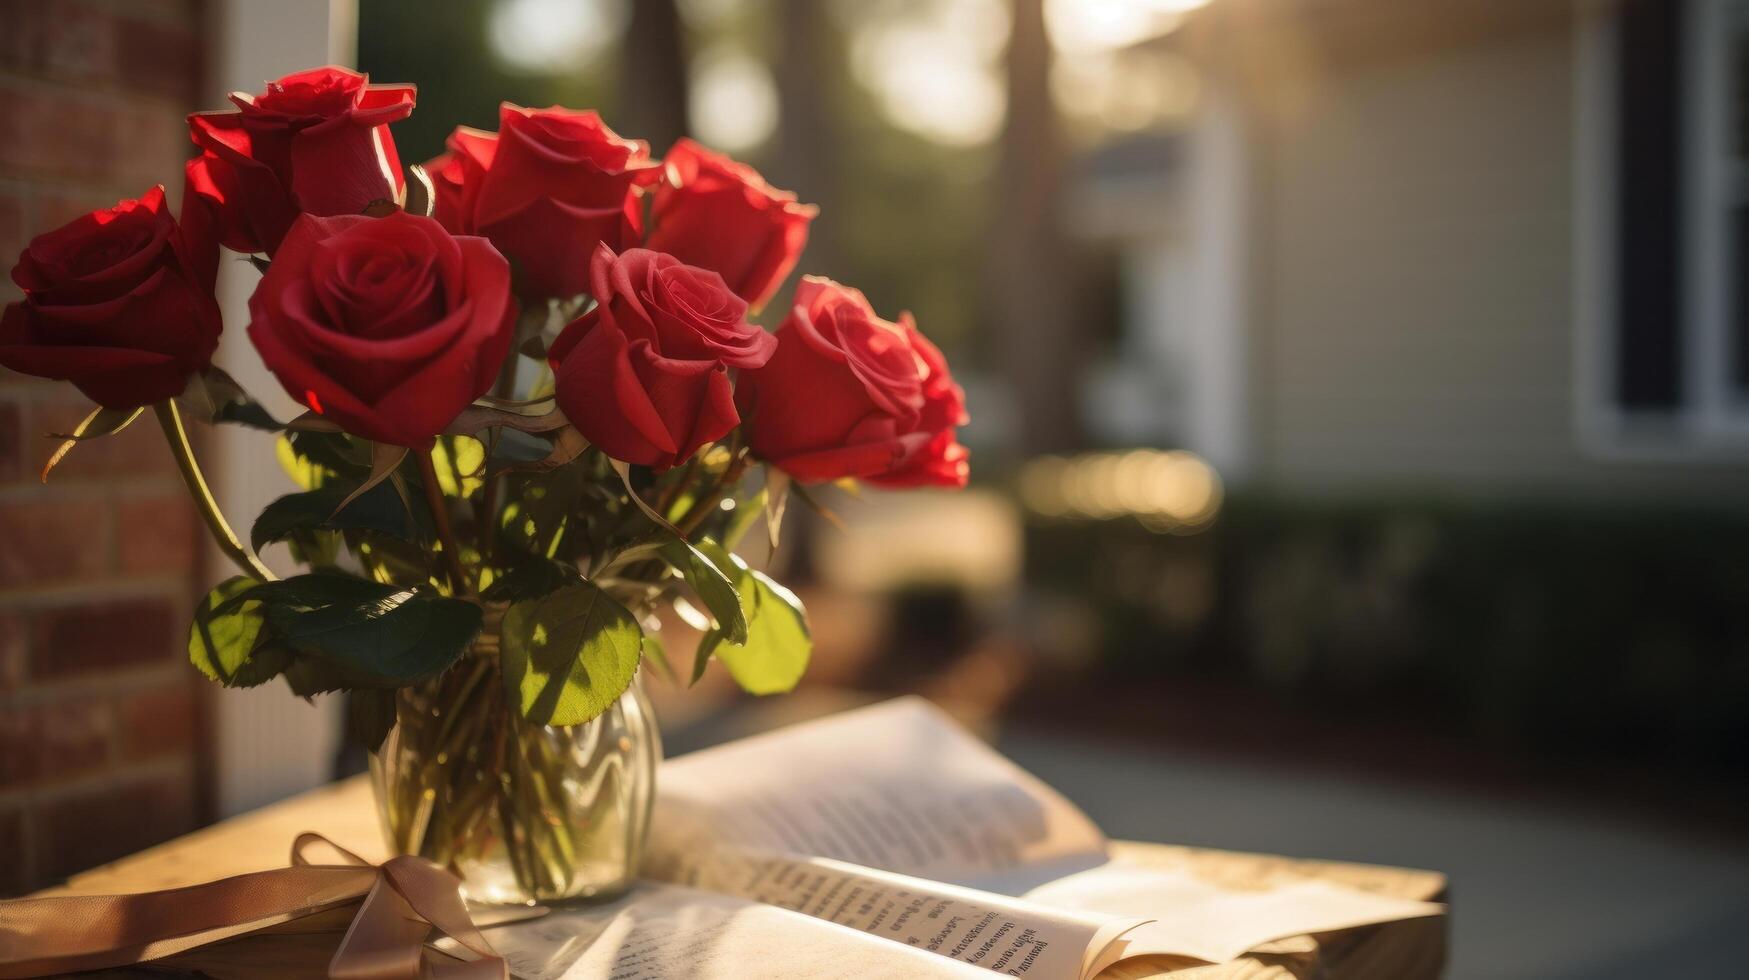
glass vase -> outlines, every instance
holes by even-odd
[[[397,692],[396,723],[371,760],[372,780],[382,824],[394,853],[421,855],[457,873],[470,900],[502,905],[607,899],[624,892],[635,878],[648,830],[661,743],[650,705],[637,679],[610,709],[592,721],[571,727],[549,727],[525,720],[506,700],[496,656],[472,656],[432,681]],[[495,637],[483,637],[478,646],[495,647]]]

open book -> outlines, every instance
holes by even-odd
[[[1220,963],[1277,938],[1435,914],[1443,908],[1313,881],[1262,892],[1231,892],[1187,875],[1110,861],[1101,831],[1066,799],[971,736],[924,699],[903,698],[671,759],[662,766],[645,880],[620,900],[492,929],[487,934],[518,976],[534,980],[678,977],[985,977],[1001,975],[1080,980],[1128,957],[1168,953]]]

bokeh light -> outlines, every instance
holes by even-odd
[[[603,56],[622,38],[630,12],[627,0],[501,0],[492,10],[487,27],[493,53],[505,66],[532,73],[562,73],[583,70]]]
[[[689,120],[692,128],[702,142],[717,149],[733,153],[745,153],[763,144],[775,132],[779,117],[778,92],[770,71],[764,62],[738,47],[719,44],[697,54],[690,68]]]
[[[1137,449],[1124,452],[1087,453],[1070,457],[1042,456],[1027,462],[1019,476],[1019,495],[1024,505],[1034,515],[1048,519],[1103,520],[1134,518],[1150,530],[1165,533],[1182,533],[1205,528],[1220,510],[1224,489],[1216,470],[1196,454],[1180,450]]]

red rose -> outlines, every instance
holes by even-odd
[[[558,405],[582,434],[611,458],[662,469],[684,461],[705,443],[727,434],[739,422],[727,368],[759,368],[773,355],[776,338],[746,321],[747,304],[728,289],[718,273],[685,265],[670,255],[634,248],[619,256],[602,244],[590,264],[590,292],[599,304],[565,329],[548,354],[554,366]]]
[[[669,253],[689,264],[717,271],[737,294],[757,308],[764,305],[794,267],[806,243],[809,223],[819,211],[815,206],[797,203],[796,194],[772,188],[754,169],[706,149],[689,139],[680,139],[664,159],[663,179],[655,191],[648,248]]]
[[[909,456],[888,472],[867,477],[870,482],[888,486],[914,486],[929,485],[964,487],[969,479],[969,451],[957,441],[956,428],[969,422],[963,390],[952,378],[945,359],[937,347],[913,326],[909,337],[925,372],[923,384],[924,404],[918,426],[919,430],[933,434],[922,450]],[[904,315],[901,322],[911,326],[909,315]]]
[[[299,212],[323,216],[359,214],[375,200],[400,200],[405,181],[387,124],[407,118],[414,106],[415,88],[409,85],[369,85],[367,76],[332,66],[286,75],[258,95],[231,94],[237,110],[193,114],[188,117],[192,140],[203,152],[186,166],[188,189],[212,210],[219,242],[239,252],[274,252]]]
[[[658,165],[649,159],[647,143],[619,138],[594,112],[558,108],[531,110],[508,104],[501,106],[499,134],[459,128],[449,139],[450,152],[426,164],[434,182],[434,214],[454,232],[485,235],[516,264],[519,287],[526,296],[567,297],[586,291],[590,270],[578,257],[590,255],[603,243],[616,251],[638,244],[643,234],[637,188],[655,181]]]
[[[516,310],[510,296],[508,263],[484,238],[452,236],[432,219],[398,212],[379,218],[357,216],[299,217],[250,300],[250,335],[265,363],[290,394],[349,432],[379,442],[422,450],[469,404],[492,386],[511,342]]]
[[[93,212],[30,242],[10,274],[26,296],[8,307],[0,321],[0,364],[24,373],[68,381],[107,408],[126,409],[157,402],[181,393],[191,375],[208,366],[222,328],[210,286],[195,269],[184,239],[166,206],[163,187],[155,187],[137,200],[125,200],[110,209]]]
[[[880,319],[860,292],[811,275],[798,288],[795,307],[776,334],[777,350],[765,367],[741,376],[736,402],[747,419],[745,430],[754,453],[802,482],[817,482],[852,476],[881,484],[965,486],[969,472],[966,450],[957,443],[954,428],[966,422],[963,392],[953,381],[938,350],[917,331],[908,313],[897,324]]]
[[[473,215],[482,179],[495,156],[498,135],[467,127],[457,127],[446,141],[449,151],[423,166],[433,182],[433,217],[455,234],[475,234]]]

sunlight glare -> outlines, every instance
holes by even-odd
[[[629,10],[627,0],[499,0],[490,12],[489,39],[493,53],[505,65],[523,71],[538,73],[562,73],[578,71],[591,65],[619,41],[627,25]]]
[[[1207,4],[1210,0],[1047,0],[1045,9],[1047,29],[1055,46],[1066,53],[1081,53],[1117,50],[1165,34],[1176,28],[1184,15]]]
[[[969,146],[992,140],[1002,125],[1007,99],[1002,83],[1001,60],[1008,32],[1007,10],[998,0],[944,0],[922,12],[909,12],[904,16],[862,21],[853,32],[852,67],[856,78],[877,97],[884,113],[894,124],[944,145]]]
[[[761,145],[775,132],[778,123],[779,105],[777,89],[769,69],[762,61],[735,47],[717,46],[700,53],[691,66],[691,93],[689,109],[691,127],[704,144],[731,154],[744,153]]]

